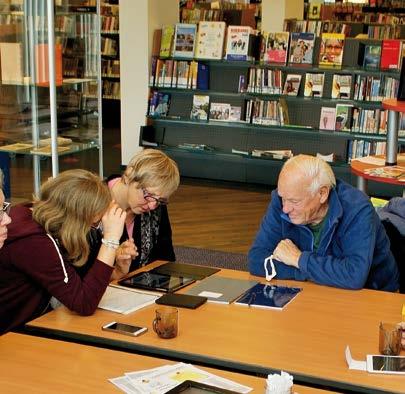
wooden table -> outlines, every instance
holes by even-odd
[[[405,393],[405,376],[371,374],[361,371],[348,370],[344,355],[346,345],[350,346],[354,358],[364,360],[367,354],[378,354],[378,328],[380,321],[397,322],[401,320],[401,311],[405,298],[402,294],[365,290],[354,291],[338,289],[309,283],[289,281],[274,281],[276,283],[302,287],[303,291],[282,311],[249,308],[232,304],[228,305],[208,303],[195,310],[180,309],[180,331],[178,337],[168,340],[158,338],[151,328],[155,307],[151,306],[128,315],[120,315],[99,309],[92,317],[80,317],[64,308],[60,308],[29,323],[26,327],[33,332],[97,344],[104,344],[129,351],[142,351],[154,356],[173,357],[195,363],[205,363],[213,367],[230,368],[240,372],[266,375],[275,371],[284,370],[294,375],[295,382],[302,384],[317,384],[326,386],[332,389],[353,390],[376,393]],[[100,330],[101,326],[113,320],[149,327],[149,331],[140,337],[132,338]],[[246,272],[227,270],[223,269],[217,274],[235,278],[256,279]]]
[[[385,166],[385,164],[379,165],[367,163],[353,159],[351,162],[351,170],[357,177],[357,187],[365,193],[367,193],[367,180],[401,186],[403,188],[405,187],[405,183],[393,178],[387,178],[374,176],[366,173],[364,171],[372,168],[383,167]],[[397,156],[397,165],[405,167],[405,155],[403,154]],[[386,159],[381,155],[377,156],[372,156],[372,158]],[[405,189],[403,189],[403,197],[405,197]]]
[[[121,392],[108,379],[121,376],[128,372],[147,369],[176,363],[172,361],[122,352],[32,336],[11,333],[0,336],[0,371],[1,392],[7,394],[24,392],[45,394],[58,392],[65,393],[116,393]],[[252,393],[263,393],[266,379],[209,368],[202,368],[214,374],[253,388]],[[328,391],[294,385],[294,391],[301,394],[326,394]]]

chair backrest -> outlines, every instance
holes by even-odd
[[[399,271],[400,277],[400,293],[405,293],[405,238],[392,223],[387,220],[381,220],[384,226],[387,234],[390,240],[391,250],[397,263]]]

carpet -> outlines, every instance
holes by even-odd
[[[237,253],[231,253],[206,249],[202,249],[190,247],[174,246],[174,250],[176,255],[176,262],[195,264],[198,265],[203,265],[221,268],[233,269],[243,271],[248,271],[247,257],[245,254]]]

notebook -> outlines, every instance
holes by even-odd
[[[213,274],[221,270],[217,268],[193,265],[191,264],[175,263],[167,263],[153,269],[152,271],[163,274],[174,274],[178,276],[182,276],[190,278],[197,280],[200,280]]]
[[[287,304],[293,300],[302,289],[289,287],[258,283],[247,292],[239,299],[234,304],[263,308],[283,309]]]
[[[188,290],[185,294],[207,297],[208,302],[225,303],[231,303],[258,283],[257,281],[242,280],[218,276],[213,276],[206,278]]]

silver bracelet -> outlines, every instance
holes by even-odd
[[[113,240],[107,240],[103,238],[102,239],[101,241],[106,247],[114,249],[118,249],[119,245],[120,245],[119,241]]]

